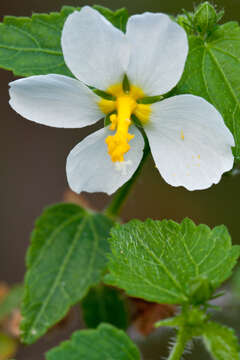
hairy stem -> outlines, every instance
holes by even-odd
[[[186,333],[184,328],[182,329],[180,329],[177,336],[176,342],[169,356],[168,360],[180,360],[184,352],[186,345],[189,340],[189,336]]]
[[[139,166],[134,174],[131,179],[120,188],[115,194],[111,202],[105,210],[105,214],[112,217],[117,217],[119,214],[132,188],[138,177],[141,172],[143,166],[150,152],[149,144],[145,134],[143,134],[145,143],[145,149],[144,147],[143,157]]]

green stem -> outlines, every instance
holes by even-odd
[[[189,340],[189,336],[186,333],[184,328],[182,329],[180,329],[177,336],[176,342],[172,350],[168,359],[169,360],[180,360],[184,352],[186,345]]]
[[[144,139],[145,143],[145,147],[143,153],[143,157],[139,166],[134,174],[131,179],[120,188],[116,193],[113,198],[111,202],[105,210],[105,214],[112,217],[117,217],[119,214],[132,188],[138,177],[141,172],[143,166],[150,152],[149,144],[145,134],[143,134]]]

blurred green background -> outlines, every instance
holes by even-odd
[[[55,129],[37,125],[22,118],[11,109],[8,104],[8,83],[15,78],[10,72],[0,70],[0,119],[1,123],[0,138],[0,162],[1,166],[0,187],[0,226],[1,230],[0,251],[0,281],[5,281],[11,284],[22,280],[24,273],[24,256],[29,243],[29,236],[36,218],[47,205],[61,201],[67,186],[65,174],[65,160],[72,147],[94,129],[90,128],[78,130],[71,130]],[[133,217],[143,219],[149,216],[156,219],[169,218],[180,220],[187,216],[191,218],[198,223],[205,223],[211,226],[219,224],[226,224],[232,236],[234,243],[240,243],[239,226],[240,175],[230,176],[224,176],[221,183],[205,191],[189,192],[182,188],[174,188],[165,183],[149,159],[144,168],[143,173],[131,194],[124,212],[125,221]],[[0,7],[0,16],[1,20],[4,15],[29,16],[34,12],[47,12],[59,10],[62,5],[80,6],[97,4],[109,7],[113,10],[124,6],[128,8],[130,14],[141,13],[145,11],[162,12],[173,14],[179,14],[182,8],[191,11],[200,1],[186,0],[182,1],[176,0],[161,1],[157,0],[128,0],[70,1],[50,0],[46,1],[32,0],[1,0]],[[69,331],[75,326],[73,321],[63,332],[43,340],[29,349],[22,348],[16,360],[38,360],[43,359],[43,351],[58,343],[60,339],[66,338]],[[240,0],[215,0],[218,10],[225,8],[225,16],[223,21],[234,20],[238,21],[240,17]],[[142,341],[142,346],[145,350],[144,360],[160,359],[160,352],[156,348],[159,341],[159,332]],[[95,200],[100,208],[109,200],[106,196],[97,195],[92,195],[88,197],[93,204]],[[204,353],[199,353],[197,346],[194,354],[185,358],[207,360],[208,356]]]

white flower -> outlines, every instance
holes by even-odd
[[[175,96],[150,105],[139,104],[138,100],[144,97],[165,94],[177,84],[182,74],[188,50],[187,38],[183,29],[164,14],[145,13],[141,15],[132,16],[128,21],[126,35],[116,28],[95,10],[86,5],[80,12],[76,11],[67,18],[62,32],[62,46],[65,62],[77,79],[59,75],[33,76],[10,83],[10,104],[12,108],[27,119],[49,126],[69,128],[80,128],[94,123],[107,114],[112,113],[110,117],[111,125],[93,133],[77,145],[70,153],[67,160],[67,176],[70,187],[77,193],[84,191],[93,192],[101,191],[111,194],[132,177],[142,158],[144,143],[142,135],[132,122],[131,115],[136,115],[144,127],[156,166],[164,179],[173,186],[183,186],[190,190],[204,189],[220,181],[221,175],[233,167],[233,157],[231,149],[234,144],[233,136],[224,124],[222,117],[214,107],[202,98],[190,95]],[[107,92],[116,98],[112,101],[100,98],[88,86]],[[126,73],[129,80],[130,91],[123,90],[122,83]]]

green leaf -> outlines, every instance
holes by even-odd
[[[90,287],[98,283],[101,279],[103,271],[106,269],[106,255],[109,250],[108,239],[109,231],[113,224],[112,220],[100,214],[90,214],[78,206],[71,204],[58,204],[47,209],[37,221],[35,229],[32,235],[31,245],[28,252],[27,259],[27,273],[25,279],[25,290],[22,308],[23,320],[21,324],[21,335],[23,342],[31,344],[42,335],[53,325],[65,316],[71,306],[80,301],[86,294]]]
[[[0,360],[6,360],[15,355],[17,347],[17,341],[15,340],[3,333],[0,333]]]
[[[21,17],[17,18],[12,16],[6,16],[0,26],[0,67],[13,71],[15,75],[26,76],[53,73],[72,76],[64,61],[61,48],[61,32],[65,21],[68,15],[76,9],[70,7],[64,7],[60,13],[40,14],[33,14],[31,18]]]
[[[189,52],[183,76],[181,80],[174,91],[175,94],[179,94],[188,93],[200,96],[204,98],[215,106],[222,115],[226,124],[234,136],[236,146],[234,149],[234,153],[236,160],[240,160],[240,93],[239,89],[240,69],[240,28],[238,23],[230,22],[220,26],[205,40],[199,37],[193,36],[189,36]]]
[[[161,101],[163,98],[164,97],[160,95],[158,96],[153,96],[141,98],[137,100],[137,103],[140,104],[151,104]]]
[[[233,330],[229,328],[214,322],[209,322],[205,326],[204,332],[203,336],[204,342],[207,348],[212,355],[214,359],[219,360],[240,360],[239,350],[240,351],[237,338],[236,337]]]
[[[126,290],[129,295],[160,303],[183,304],[190,302],[192,297],[188,290],[195,279],[207,277],[213,289],[217,288],[223,281],[229,277],[240,253],[240,246],[232,246],[230,236],[225,226],[218,226],[212,230],[206,225],[196,226],[191,220],[186,219],[180,224],[169,220],[157,221],[149,219],[144,222],[133,220],[124,225],[118,225],[112,229],[110,242],[112,252],[109,265],[110,274],[106,275],[105,279],[106,283]]]
[[[114,26],[118,28],[124,32],[126,32],[126,27],[129,16],[127,9],[123,8],[118,10],[114,12],[102,6],[96,5],[92,7],[99,11],[102,15],[106,17],[107,20],[111,22]]]
[[[13,286],[9,293],[4,297],[3,301],[0,302],[0,321],[1,321],[14,310],[14,309],[19,307],[22,299],[23,293],[23,285],[17,285]]]
[[[61,34],[64,23],[66,19],[73,11],[82,9],[78,7],[64,6],[61,11],[48,14],[33,14],[31,18],[21,17],[6,16],[0,26],[0,68],[13,71],[14,74],[20,76],[27,76],[54,73],[69,76],[73,76],[65,64],[61,47]],[[100,6],[94,6],[101,13],[115,26],[124,31],[126,27],[128,16],[127,10],[123,9],[113,12]]]
[[[46,359],[49,360],[100,360],[140,360],[140,354],[137,348],[123,331],[119,330],[108,324],[101,324],[97,330],[88,330],[78,331],[74,333],[70,341],[63,342],[59,347],[51,350],[47,353]]]
[[[240,268],[238,265],[238,267],[234,274],[232,281],[232,287],[233,293],[236,297],[240,299]]]
[[[82,303],[83,317],[87,327],[91,328],[95,328],[102,322],[109,323],[121,329],[126,329],[128,325],[128,315],[125,302],[122,294],[116,289],[108,287],[101,285],[93,288],[88,292],[87,296],[83,299]]]

